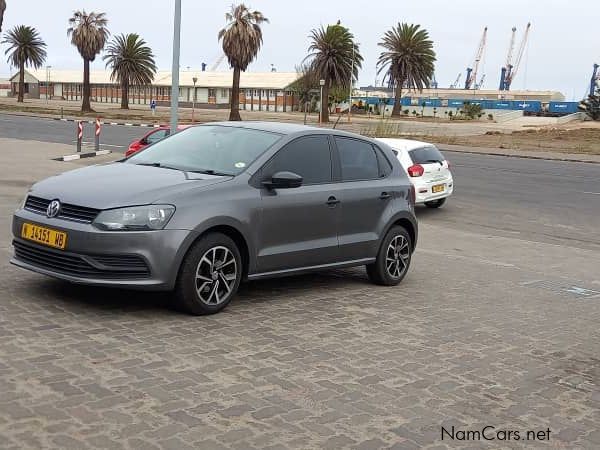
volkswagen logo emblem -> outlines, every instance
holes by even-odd
[[[57,216],[59,214],[61,205],[59,201],[58,200],[55,200],[51,201],[47,208],[46,213],[47,217],[49,218],[53,218]]]

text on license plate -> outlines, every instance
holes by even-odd
[[[59,231],[27,223],[23,223],[21,233],[21,237],[44,245],[61,249],[65,249],[67,238],[67,234]]]
[[[443,192],[445,189],[445,184],[438,184],[440,185],[436,185],[432,186],[432,193],[436,193]]]

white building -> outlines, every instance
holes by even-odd
[[[287,111],[297,104],[297,99],[291,90],[291,86],[301,74],[293,72],[242,72],[240,79],[240,109],[272,111]],[[193,101],[198,107],[209,108],[227,108],[230,100],[233,71],[217,72],[186,70],[179,73],[179,102],[182,107],[191,106]],[[25,92],[27,98],[44,98],[47,92],[51,99],[73,100],[81,100],[83,84],[83,70],[71,70],[41,69],[39,70],[26,70],[25,79],[26,83]],[[129,104],[149,104],[152,99],[156,100],[158,105],[169,106],[171,96],[171,71],[158,71],[151,85],[130,87],[129,96]],[[91,98],[92,102],[111,103],[121,103],[121,90],[119,85],[110,79],[110,72],[106,70],[90,71]],[[18,73],[10,79],[12,95],[16,95],[18,88]]]

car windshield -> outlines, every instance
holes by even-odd
[[[218,175],[236,175],[240,173],[258,157],[282,137],[278,134],[264,131],[231,126],[215,125],[202,125],[188,128],[162,140],[124,161],[127,163],[206,173]]]

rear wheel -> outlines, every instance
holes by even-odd
[[[426,207],[431,208],[438,208],[442,206],[446,201],[446,198],[436,200],[427,202],[424,203]]]
[[[375,262],[366,266],[368,276],[373,283],[381,285],[391,286],[400,283],[406,274],[410,265],[412,250],[412,244],[410,236],[406,229],[401,226],[394,226],[388,232],[383,240]]]
[[[238,290],[242,275],[242,263],[239,250],[232,239],[222,233],[211,233],[204,236],[193,245],[184,259],[179,274],[175,291],[179,306],[186,312],[196,315],[212,314],[220,311],[226,307]]]

